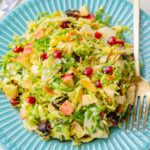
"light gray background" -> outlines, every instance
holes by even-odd
[[[146,13],[150,15],[150,0],[140,0],[141,2],[141,7]],[[133,2],[135,0],[130,0],[128,1]]]
[[[141,0],[141,7],[146,13],[150,15],[150,0]],[[135,0],[130,0],[128,1],[133,2]],[[21,1],[25,1],[25,0],[21,0],[20,4],[21,3],[23,2]],[[1,148],[0,146],[0,150],[4,150]]]

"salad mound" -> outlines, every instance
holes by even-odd
[[[19,108],[22,120],[26,129],[37,132],[43,139],[48,140],[52,138],[56,138],[62,141],[65,140],[72,140],[74,145],[78,145],[83,142],[88,142],[96,138],[107,138],[111,134],[109,130],[111,126],[119,126],[126,114],[128,106],[131,104],[135,94],[135,74],[134,69],[133,46],[125,41],[122,32],[127,28],[121,26],[111,27],[106,24],[107,16],[105,21],[101,20],[102,9],[98,9],[95,16],[89,12],[87,6],[83,6],[78,10],[68,10],[65,12],[55,12],[51,14],[43,13],[39,15],[35,21],[28,23],[28,28],[24,35],[14,37],[14,42],[8,46],[12,49],[3,56],[1,64],[1,71],[0,86],[8,98],[12,106]]]

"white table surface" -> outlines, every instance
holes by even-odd
[[[150,4],[150,0],[141,0],[141,7],[146,13],[150,15],[150,6],[149,8]],[[20,3],[19,4],[23,2],[24,1],[26,0],[20,0]],[[135,0],[130,0],[128,1],[133,2]],[[0,146],[0,150],[4,150],[1,148]]]

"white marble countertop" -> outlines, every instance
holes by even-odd
[[[150,0],[141,0],[141,7],[146,13],[150,15],[150,9],[149,6],[150,6]],[[21,3],[26,0],[20,0],[20,2],[18,3],[18,6]],[[134,0],[129,0],[130,2],[133,2]],[[0,150],[4,150],[0,147]],[[0,0],[1,1],[1,0]],[[3,0],[2,1],[3,1]]]

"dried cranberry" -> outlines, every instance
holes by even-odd
[[[121,88],[116,91],[121,95],[123,95]]]
[[[105,74],[112,73],[113,69],[113,67],[112,66],[108,66],[104,68],[103,67],[103,71]]]
[[[29,96],[31,97],[28,97],[26,101],[27,101],[27,103],[31,104],[35,104],[36,101],[35,97]]]
[[[127,54],[126,53],[122,53],[121,56],[123,60],[126,60],[127,58]]]
[[[84,70],[83,74],[89,77],[93,74],[93,68],[92,67],[88,67]]]
[[[57,51],[54,52],[53,55],[55,58],[61,59],[62,55],[62,53],[61,52],[57,50]]]
[[[64,28],[69,28],[70,22],[71,21],[63,21],[60,26],[61,28],[66,29]]]
[[[10,101],[11,105],[16,106],[21,103],[19,101],[18,99],[11,99]]]
[[[98,88],[102,88],[102,85],[99,79],[97,82],[96,80],[95,86]]]
[[[53,101],[52,104],[52,106],[57,110],[59,110],[59,107],[57,105],[57,103],[56,105]]]
[[[111,36],[107,42],[108,44],[112,46],[116,44],[116,39],[113,35],[112,38]]]
[[[44,136],[46,136],[50,134],[51,127],[48,121],[44,122],[41,122],[38,126],[38,130],[44,134]]]
[[[78,18],[79,16],[79,10],[70,10],[70,9],[66,11],[66,15],[69,17],[71,17]]]
[[[75,53],[74,51],[72,55],[73,56],[76,61],[76,62],[80,62],[80,56]]]
[[[103,36],[102,35],[100,32],[96,31],[95,34],[95,38],[99,39]]]
[[[107,114],[107,118],[112,122],[114,126],[117,126],[118,125],[119,117],[115,112],[111,112]]]
[[[134,59],[134,54],[132,54],[134,53],[130,54],[130,60],[133,61]]]
[[[23,52],[24,48],[20,47],[18,47],[16,46],[13,50],[13,52],[17,53],[22,52]]]
[[[65,97],[59,101],[58,104],[62,105],[68,98],[69,97]]]
[[[40,57],[41,61],[43,61],[48,58],[48,57],[47,53],[43,53]]]

